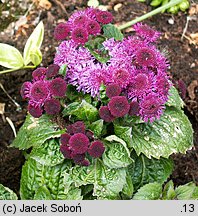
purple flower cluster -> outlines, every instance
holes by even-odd
[[[76,44],[78,45],[82,44],[82,45],[86,43],[88,40],[89,35],[96,35],[100,34],[101,30],[101,25],[106,24],[112,22],[113,18],[112,14],[106,11],[102,11],[97,9],[91,8],[89,8],[83,11],[75,12],[69,19],[67,23],[60,23],[55,29],[54,35],[55,39],[59,40],[63,40],[67,38],[67,37],[71,37],[72,41]]]
[[[168,99],[168,93],[171,85],[167,73],[169,66],[165,55],[158,50],[155,43],[160,36],[160,33],[146,25],[139,23],[132,27],[134,27],[136,34],[123,39],[122,41],[115,41],[113,38],[105,40],[102,45],[109,55],[110,59],[106,63],[102,63],[96,60],[86,47],[77,45],[74,40],[63,41],[59,47],[54,60],[55,64],[61,65],[66,64],[68,67],[66,78],[67,82],[75,86],[79,92],[80,91],[91,94],[92,97],[99,97],[99,89],[102,84],[107,86],[111,84],[118,84],[121,89],[122,95],[126,96],[127,100],[131,100],[131,107],[135,107],[128,112],[141,117],[145,122],[149,121],[152,122],[156,119],[159,119],[165,107],[164,105]],[[81,23],[85,23],[88,18],[103,24],[112,21],[112,16],[108,13],[90,8],[76,13],[71,16],[68,22],[68,26],[74,26],[70,29],[74,29],[75,25],[79,26]],[[102,112],[106,117],[108,122],[113,120],[112,113],[109,111],[109,107],[113,101],[106,107],[101,108]],[[112,98],[108,94],[114,94],[107,91],[107,97]],[[74,23],[80,23],[78,25]]]
[[[61,107],[60,103],[58,99],[64,97],[66,92],[67,86],[66,82],[62,77],[58,76],[59,69],[58,65],[53,64],[48,67],[49,68],[40,67],[33,71],[32,75],[33,79],[32,82],[25,82],[22,86],[21,91],[21,95],[24,99],[28,100],[28,110],[31,115],[36,118],[38,118],[43,114],[44,110],[48,114],[53,115],[59,113],[61,109]]]
[[[96,158],[101,157],[105,150],[105,148],[103,144],[100,140],[94,140],[94,136],[92,132],[88,130],[87,131],[85,125],[82,121],[78,121],[73,124],[67,126],[67,133],[61,135],[60,141],[61,143],[60,150],[66,159],[73,159],[74,163],[80,165],[85,166],[89,166],[90,164],[89,160],[87,159],[86,158],[86,153],[88,153],[91,157]]]

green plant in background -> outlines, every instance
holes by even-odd
[[[28,39],[26,43],[24,48],[23,55],[14,47],[10,45],[2,43],[0,43],[0,65],[10,69],[6,70],[0,71],[0,74],[2,74],[15,71],[21,69],[34,68],[38,66],[41,63],[42,59],[42,54],[40,50],[44,35],[44,26],[42,21],[41,21],[34,30]],[[29,64],[32,63],[31,65]]]
[[[174,14],[177,14],[179,10],[183,11],[184,12],[190,7],[190,3],[189,0],[183,0],[178,4],[173,6],[167,9],[167,12]],[[154,7],[157,7],[165,5],[170,2],[174,2],[176,0],[148,0],[150,1],[144,0],[137,0],[140,2],[149,2],[147,3]],[[166,10],[161,11],[163,12]]]

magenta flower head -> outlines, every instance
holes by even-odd
[[[64,97],[67,89],[67,85],[64,79],[63,79],[59,77],[60,78],[56,78],[50,81],[49,85],[49,89],[52,95],[56,97]]]
[[[29,103],[28,106],[28,108],[27,108],[29,112],[34,118],[38,118],[42,116],[43,111],[41,107],[40,106],[33,103]]]
[[[51,78],[56,77],[58,74],[60,67],[59,66],[55,64],[50,64],[52,65],[49,65],[46,72],[46,76],[48,79]]]
[[[89,146],[88,152],[90,155],[91,156],[95,158],[101,157],[105,150],[104,144],[100,141],[98,140],[93,142],[92,143],[90,147]]]
[[[101,29],[99,24],[97,24],[99,23],[93,20],[89,20],[86,24],[86,27],[89,34],[96,35],[100,33]]]
[[[136,53],[136,60],[139,65],[142,66],[148,67],[151,66],[151,67],[156,65],[157,61],[156,60],[156,54],[154,50],[148,47],[141,47],[143,48],[139,48]]]
[[[71,154],[71,158],[73,159],[75,164],[79,164],[80,166],[81,162],[83,162],[85,159],[85,154],[76,154],[72,152]]]
[[[34,80],[34,81],[43,80],[45,77],[47,69],[43,67],[40,67],[38,68],[32,72],[32,76]]]
[[[44,81],[36,81],[38,82],[34,82],[32,85],[30,92],[31,99],[37,102],[41,102],[41,103],[45,101],[45,98],[46,100],[49,94],[48,86],[46,82]]]
[[[69,139],[72,137],[67,133],[65,133],[61,135],[60,140],[61,144],[64,145],[68,145],[69,143]]]
[[[82,14],[78,16],[74,19],[73,24],[74,28],[76,26],[80,27],[79,26],[83,27],[88,20],[88,17],[85,15]]]
[[[21,88],[20,93],[23,99],[29,99],[30,97],[30,93],[29,95],[30,91],[31,87],[32,87],[32,83],[30,82],[27,82],[23,83],[23,84]]]
[[[60,150],[66,159],[71,159],[71,153],[72,153],[68,146],[63,144],[60,146]]]
[[[86,29],[82,27],[78,27],[74,29],[73,28],[72,35],[72,40],[77,44],[82,44],[84,45],[88,40],[88,33]]]
[[[53,98],[51,99],[46,100],[44,104],[44,108],[47,114],[52,115],[58,114],[60,112],[61,108],[61,106],[59,100],[57,100]]]
[[[164,101],[157,95],[159,94],[151,93],[143,98],[143,99],[140,103],[140,115],[145,122],[147,122],[149,119],[151,123],[157,118],[158,120],[163,112],[164,106]]]
[[[111,72],[112,74],[112,81],[117,84],[122,88],[124,88],[129,84],[131,76],[131,73],[129,72],[130,71],[124,68],[114,68],[113,72]]]
[[[112,22],[113,18],[112,14],[110,12],[106,11],[99,11],[96,13],[96,17],[97,21],[103,24],[107,24]]]
[[[85,153],[88,149],[89,144],[89,140],[86,135],[85,135],[81,133],[76,133],[78,134],[74,134],[73,137],[72,135],[69,141],[69,144],[70,148],[74,153],[75,154],[81,154]]]
[[[106,122],[112,122],[115,118],[111,113],[108,107],[106,106],[101,106],[99,110],[99,114],[101,119],[102,119]]]
[[[82,133],[85,134],[85,133],[86,128],[84,122],[80,121],[78,121],[73,124],[72,125],[72,131],[74,134],[78,133]]]
[[[106,90],[106,94],[108,98],[111,98],[115,96],[119,96],[121,93],[121,89],[120,85],[116,84],[111,84],[107,86]]]
[[[110,111],[111,114],[116,117],[122,117],[128,113],[130,108],[130,106],[126,97],[124,96],[115,96],[114,98],[113,96],[108,104],[108,107]]]
[[[73,125],[69,125],[65,128],[67,129],[67,133],[71,135],[75,134],[73,132]]]
[[[149,42],[154,42],[160,37],[160,33],[156,31],[147,25],[146,24],[138,23],[133,26],[134,30],[135,29],[137,35],[139,36],[145,40]]]
[[[136,101],[132,101],[130,104],[130,109],[128,114],[131,116],[135,116],[139,115],[140,107],[138,102]]]
[[[57,25],[54,31],[54,38],[57,40],[63,40],[70,35],[70,30],[71,30],[68,24],[66,23],[61,23]]]

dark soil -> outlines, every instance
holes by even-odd
[[[181,41],[181,37],[186,24],[187,17],[189,13],[179,13],[178,15],[162,14],[157,15],[152,18],[146,20],[145,22],[163,33],[159,45],[168,55],[171,65],[170,73],[174,81],[182,79],[188,88],[188,92],[184,99],[186,105],[184,109],[192,124],[194,129],[194,145],[193,149],[188,151],[186,155],[177,154],[173,156],[175,164],[175,169],[171,177],[176,185],[178,185],[193,181],[198,184],[198,93],[198,63],[198,58],[197,39],[191,38],[191,34],[197,33],[197,21],[195,12],[190,11],[190,14],[196,18],[190,20],[185,37]],[[26,70],[0,75],[0,81],[7,93],[7,94],[0,87],[0,105],[5,104],[5,112],[0,115],[0,183],[1,183],[19,193],[20,178],[21,172],[21,168],[24,163],[24,158],[21,151],[9,147],[14,138],[13,132],[5,117],[7,117],[12,121],[17,132],[22,125],[26,115],[26,107],[27,103],[22,100],[19,93],[22,83],[31,79],[31,70]],[[81,9],[87,7],[87,1],[78,0],[51,0],[51,8],[48,10],[37,5],[33,5],[28,14],[26,23],[14,30],[14,24],[7,25],[4,22],[4,29],[0,35],[0,43],[7,43],[16,47],[22,52],[25,42],[37,23],[38,19],[43,20],[45,27],[45,35],[42,47],[43,59],[43,65],[46,66],[53,62],[53,58],[55,53],[55,47],[59,44],[53,38],[53,30],[57,23],[67,20],[68,16],[75,10]],[[108,10],[112,12],[115,17],[114,21],[117,25],[133,19],[151,10],[151,8],[142,3],[129,0],[100,0],[100,4],[108,6]],[[17,16],[25,14],[24,4],[23,7],[17,14]],[[8,22],[16,20],[16,16],[13,17],[9,15],[7,20]],[[12,14],[19,5],[11,4]],[[0,4],[0,14],[6,7],[1,2]],[[27,9],[32,4],[25,1]],[[126,34],[133,33],[128,28]],[[13,100],[18,103],[20,107],[16,106]],[[119,2],[121,7],[116,11]],[[7,95],[8,93],[12,99],[12,101]],[[175,23],[169,24],[170,20]]]

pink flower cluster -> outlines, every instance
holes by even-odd
[[[86,158],[86,153],[88,153],[91,157],[96,158],[101,157],[104,152],[105,148],[103,144],[100,140],[94,140],[94,135],[90,130],[86,130],[85,124],[81,121],[78,121],[73,124],[67,126],[67,133],[61,135],[60,143],[61,142],[60,150],[66,159],[73,159],[74,163],[80,165],[85,166],[89,166],[90,164],[89,160],[87,159]]]
[[[32,75],[33,79],[32,82],[25,82],[22,86],[21,91],[21,95],[24,99],[28,100],[28,110],[31,115],[36,118],[39,118],[43,113],[45,109],[46,114],[54,115],[60,112],[61,108],[60,101],[59,103],[59,98],[60,98],[64,97],[66,92],[67,86],[66,82],[62,77],[58,75],[59,70],[59,66],[54,64],[50,64],[48,68],[40,67],[33,71]]]
[[[60,40],[64,40],[67,38],[71,37],[72,41],[77,45],[81,44],[85,44],[88,40],[89,35],[96,35],[100,34],[101,30],[101,25],[106,24],[112,22],[113,18],[112,14],[106,11],[102,11],[97,9],[91,8],[89,8],[83,11],[75,12],[69,19],[67,23],[61,23],[55,27],[54,35],[55,39]]]
[[[99,91],[102,84],[107,86],[113,83],[120,85],[122,94],[134,105],[134,111],[129,112],[141,117],[145,122],[149,121],[152,122],[156,119],[159,119],[162,114],[165,107],[164,105],[168,99],[168,93],[171,86],[167,72],[169,65],[165,56],[165,55],[158,50],[155,43],[161,34],[148,26],[138,22],[134,27],[136,34],[123,39],[122,41],[115,41],[113,38],[105,40],[102,44],[103,48],[109,54],[109,60],[105,63],[99,62],[89,51],[86,47],[77,45],[73,39],[62,42],[58,48],[54,61],[55,64],[61,65],[66,64],[68,68],[66,78],[67,82],[75,86],[79,92],[80,91],[91,94],[92,97],[99,97]],[[83,11],[78,12],[72,15],[68,22],[69,25],[75,27],[75,19],[83,19],[86,17],[97,21],[103,23],[96,14],[105,14],[99,11],[96,13],[95,9],[90,8]],[[108,12],[106,17],[110,17]],[[107,110],[107,108],[102,108]]]

